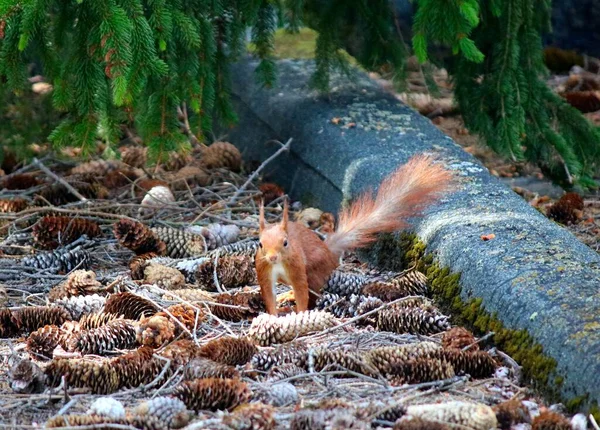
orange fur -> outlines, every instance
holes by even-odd
[[[339,264],[339,259],[343,252],[353,249],[363,247],[374,241],[378,233],[391,232],[406,228],[408,218],[420,215],[423,209],[452,188],[452,174],[440,165],[433,163],[433,158],[428,156],[415,156],[383,181],[374,200],[371,192],[365,193],[347,209],[342,211],[338,228],[324,243],[315,232],[298,223],[290,221],[287,199],[284,204],[283,219],[281,223],[267,225],[264,215],[264,208],[262,202],[260,208],[260,247],[254,259],[262,295],[268,312],[272,314],[277,314],[277,305],[273,289],[276,281],[291,285],[294,291],[298,312],[313,308],[322,288],[330,275]]]

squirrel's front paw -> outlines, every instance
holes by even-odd
[[[294,292],[293,290],[289,290],[288,292],[280,294],[277,297],[277,302],[278,304],[282,304],[288,302],[295,302],[295,297]]]

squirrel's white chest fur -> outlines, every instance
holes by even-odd
[[[285,270],[282,264],[278,263],[271,266],[271,282],[273,286],[278,282],[282,282],[289,283]]]

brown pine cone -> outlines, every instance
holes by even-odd
[[[131,186],[138,178],[138,174],[134,170],[125,168],[112,171],[106,174],[103,178],[103,183],[106,188],[114,192],[114,191],[126,186]]]
[[[573,224],[577,222],[578,218],[577,214],[574,208],[570,202],[558,200],[547,209],[546,213],[548,217],[562,224],[566,225]]]
[[[175,396],[183,401],[188,408],[197,412],[203,410],[217,411],[218,410],[231,410],[236,407],[249,401],[251,394],[250,389],[246,383],[236,379],[206,378],[183,382],[175,390]]]
[[[233,429],[240,430],[273,430],[275,427],[275,410],[273,406],[260,403],[250,403],[248,404],[240,405],[234,409],[232,414],[223,417],[223,423]]]
[[[455,372],[453,366],[447,361],[434,358],[423,357],[403,362],[399,362],[392,365],[390,371],[392,385],[415,384],[442,380],[451,378],[455,376]]]
[[[388,331],[402,334],[404,333],[428,335],[438,333],[446,330],[450,328],[447,316],[434,312],[427,311],[420,308],[400,308],[396,307],[382,310],[378,314],[377,328],[381,331]]]
[[[201,308],[195,308],[192,306],[185,304],[176,304],[169,306],[166,310],[168,313],[164,311],[159,312],[159,314],[173,317],[187,328],[191,332],[205,320],[206,316]],[[179,324],[175,323],[175,335],[178,336],[184,331]]]
[[[102,424],[125,425],[125,421],[105,416],[82,414],[69,414],[67,415],[59,415],[52,417],[46,421],[44,428],[77,428],[77,427],[98,429],[105,428],[112,428],[109,426],[102,426]]]
[[[285,194],[284,190],[278,185],[274,183],[264,183],[258,186],[261,193],[261,197],[265,205],[267,205],[273,201],[279,198],[284,196]]]
[[[102,355],[106,353],[113,352],[117,349],[131,349],[137,345],[136,338],[136,328],[132,321],[118,319],[109,322],[98,328],[83,331],[75,335],[68,342],[69,350],[81,352],[83,354],[91,354]]]
[[[372,296],[379,298],[384,301],[392,301],[402,297],[417,295],[427,295],[427,278],[421,272],[415,271],[410,271],[388,281],[369,283],[363,287],[363,295]]]
[[[0,338],[4,338],[13,337],[20,333],[19,332],[18,322],[13,313],[10,309],[4,308],[0,310]]]
[[[148,148],[144,146],[135,146],[131,145],[133,146],[128,146],[119,148],[120,153],[122,161],[126,164],[132,167],[136,168],[140,168],[144,167],[147,161],[147,154]]]
[[[47,325],[53,325],[60,326],[65,322],[71,320],[71,316],[64,308],[57,307],[28,306],[30,307],[23,307],[13,311],[13,315],[18,327],[20,333],[29,333],[39,329]]]
[[[344,369],[353,372],[365,375],[377,377],[378,373],[377,369],[368,363],[358,352],[345,349],[336,349],[332,350],[325,347],[321,347],[313,351],[312,354],[314,361],[314,371],[321,371],[325,369],[332,370]]]
[[[23,394],[40,393],[45,390],[46,380],[45,376],[39,367],[33,361],[26,359],[22,359],[13,364],[7,373],[11,388],[16,393]]]
[[[431,355],[441,349],[440,345],[436,343],[427,341],[411,343],[393,346],[379,347],[369,350],[365,356],[365,360],[378,369],[381,373],[386,374],[390,372],[392,366],[396,363]]]
[[[47,187],[45,187],[38,192],[34,194],[34,203],[39,206],[47,206],[49,202],[52,206],[60,206],[79,201],[79,198],[69,191],[65,185],[57,183]],[[67,182],[80,193],[84,197],[88,199],[103,199],[108,197],[108,190],[102,185],[95,182],[91,183],[73,179]]]
[[[40,219],[34,226],[32,232],[33,238],[40,248],[45,249],[54,249],[61,245],[65,245],[74,241],[83,235],[87,235],[90,238],[101,236],[101,231],[99,226],[96,222],[80,218],[76,218],[67,216],[47,215]]]
[[[248,256],[227,256],[218,258],[217,262],[216,273],[218,281],[222,287],[227,289],[246,286],[247,285],[256,285],[257,281],[253,258]],[[202,288],[209,291],[218,291],[214,281],[215,271],[215,267],[214,260],[212,259],[199,265],[196,271],[195,276],[198,285]]]
[[[28,351],[34,359],[48,359],[52,358],[54,349],[59,345],[65,333],[61,328],[55,325],[47,325],[29,334],[27,341],[27,349]]]
[[[137,255],[131,258],[128,264],[131,272],[131,276],[132,280],[140,280],[144,279],[144,272],[145,268],[149,265],[149,260],[159,256],[154,252],[149,252],[139,255]]]
[[[201,162],[203,166],[209,169],[225,168],[233,172],[238,172],[241,170],[242,158],[240,151],[232,144],[228,142],[215,142],[203,150]]]
[[[462,375],[467,374],[474,378],[486,378],[493,375],[498,365],[492,356],[487,351],[476,351],[472,352],[453,349],[441,350],[430,352],[429,357],[445,360],[451,363],[457,375]]]
[[[157,314],[146,318],[142,318],[136,330],[137,342],[142,345],[149,346],[153,348],[158,348],[168,342],[169,342],[175,338],[175,325],[168,316]]]
[[[0,199],[0,213],[13,213],[20,212],[28,207],[28,203],[25,199],[17,198],[13,198],[11,199]]]
[[[113,227],[114,235],[122,246],[129,249],[138,255],[144,254],[152,252],[160,255],[164,255],[166,251],[166,245],[146,226],[139,222],[127,219],[120,219]]]
[[[185,286],[185,277],[180,271],[174,268],[158,264],[150,264],[144,270],[144,283],[156,285],[162,289],[173,290],[181,288]]]
[[[154,351],[151,347],[145,346],[141,346],[140,348],[117,357],[110,360],[110,365],[116,372],[119,381],[118,386],[121,388],[136,388],[143,384],[148,384],[154,381],[168,363],[154,356]],[[171,373],[167,370],[164,376],[165,379],[169,377]]]
[[[119,315],[123,315],[125,319],[138,320],[144,316],[149,316],[153,315],[159,311],[158,307],[148,300],[141,296],[127,292],[111,294],[106,301],[104,312],[111,313]]]
[[[93,271],[83,270],[75,270],[68,276],[67,280],[52,288],[48,294],[48,298],[50,302],[53,302],[60,299],[75,296],[91,295],[101,290],[102,284],[96,279],[96,275]]]
[[[263,348],[253,356],[251,360],[252,368],[258,370],[267,371],[275,367],[291,364],[300,367],[304,367],[307,361],[308,346],[300,342],[292,342],[273,348]]]
[[[560,200],[568,203],[575,209],[581,211],[584,209],[584,201],[583,199],[578,193],[574,192],[568,192],[561,196]]]
[[[78,323],[79,327],[83,330],[88,330],[98,328],[103,326],[107,324],[112,321],[119,319],[124,319],[123,315],[118,315],[114,313],[109,313],[105,311],[101,311],[103,312],[92,313],[84,315],[81,317]]]
[[[166,255],[172,258],[185,258],[199,256],[205,253],[207,249],[206,240],[203,235],[190,233],[185,231],[168,227],[160,226],[151,229],[158,238],[166,244]]]
[[[395,423],[392,430],[452,430],[452,427],[445,424],[433,421],[429,421],[418,418],[411,417],[410,419],[403,419]]]
[[[2,184],[3,188],[9,190],[24,190],[38,186],[41,182],[34,176],[29,174],[15,174],[17,175],[8,176],[3,179]]]
[[[171,343],[167,346],[159,353],[161,357],[171,360],[172,364],[171,365],[175,368],[187,365],[192,359],[199,357],[200,348],[192,339],[181,339],[183,340],[178,340]]]
[[[176,172],[164,175],[164,177],[170,184],[174,191],[185,191],[189,188],[193,188],[197,186],[204,187],[210,184],[211,180],[210,174],[203,168],[196,166],[184,166]]]
[[[514,399],[498,404],[492,407],[496,415],[498,422],[498,427],[503,430],[507,430],[511,429],[513,425],[530,422],[530,418],[529,413],[525,405],[518,399],[514,397]]]
[[[470,345],[469,351],[476,351],[480,349],[473,334],[468,330],[462,327],[454,327],[444,333],[442,339],[442,344],[443,348],[448,349],[457,349],[461,350],[466,347]]]
[[[69,387],[84,388],[90,389],[93,394],[109,394],[115,391],[119,388],[119,378],[117,373],[113,366],[108,362],[100,362],[83,359],[53,359],[44,370],[49,387],[58,387],[64,375],[66,382]]]
[[[189,380],[205,378],[211,378],[234,379],[239,378],[239,373],[235,367],[226,364],[218,363],[210,359],[198,357],[193,359],[185,366],[184,373],[185,379]]]
[[[562,94],[562,95],[570,105],[574,107],[583,113],[587,113],[594,112],[600,110],[600,91],[577,91],[571,92]]]
[[[228,321],[237,322],[249,319],[256,316],[262,311],[264,311],[264,304],[260,292],[256,291],[239,291],[234,293],[223,293],[212,297],[212,301],[218,304],[210,305],[211,312],[217,317]]]
[[[216,362],[233,366],[247,364],[258,351],[255,345],[247,339],[243,338],[222,337],[218,339],[212,340],[201,347],[199,354],[200,357],[211,359]]]
[[[142,197],[146,195],[151,189],[157,186],[162,186],[169,187],[169,183],[163,180],[157,179],[144,178],[137,181],[135,185],[135,194],[137,198]]]
[[[570,421],[563,416],[555,412],[549,410],[545,410],[533,419],[532,426],[532,430],[571,430],[572,428]]]

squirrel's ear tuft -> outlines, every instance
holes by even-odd
[[[282,222],[282,227],[284,231],[287,231],[289,218],[289,207],[288,198],[286,195],[284,198],[284,204]]]
[[[262,233],[262,232],[265,228],[265,222],[264,203],[264,199],[261,199],[259,209],[259,232]]]

